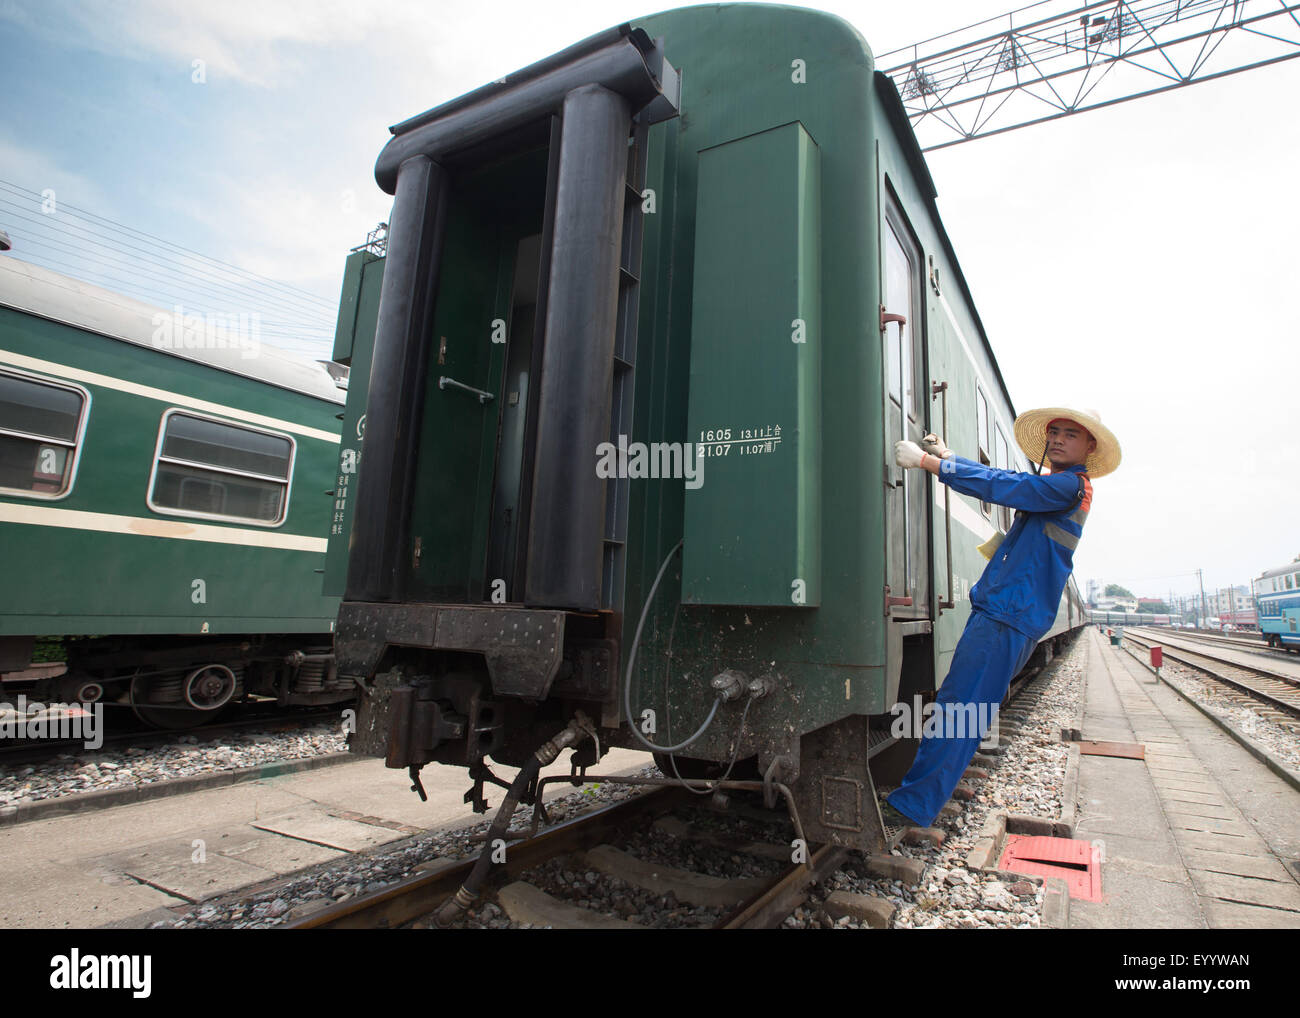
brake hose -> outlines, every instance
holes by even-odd
[[[720,695],[716,698],[706,719],[697,731],[684,741],[672,746],[657,745],[644,738],[638,729],[631,712],[631,686],[637,652],[642,633],[654,596],[671,559],[682,546],[684,541],[679,540],[665,558],[647,595],[631,646],[623,699],[624,717],[632,733],[641,744],[654,752],[672,753],[683,749],[699,739],[710,726],[724,697]]]

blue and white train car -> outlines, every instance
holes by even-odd
[[[1272,647],[1286,647],[1300,651],[1300,557],[1287,564],[1264,572],[1252,582],[1260,627],[1266,642]]]

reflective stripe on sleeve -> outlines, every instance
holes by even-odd
[[[1044,525],[1044,532],[1047,537],[1071,550],[1076,550],[1079,542],[1079,537],[1072,534],[1053,523],[1047,521]]]

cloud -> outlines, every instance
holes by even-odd
[[[48,154],[23,144],[0,127],[0,178],[23,188],[36,191],[55,190],[55,199],[98,210],[101,214],[110,215],[116,203],[91,176],[62,167]],[[30,196],[19,199],[9,191],[4,191],[0,196],[13,201],[30,200]]]
[[[0,16],[56,44],[142,61],[161,60],[188,65],[202,59],[208,78],[226,78],[265,88],[296,78],[306,65],[300,50],[341,45],[368,36],[391,20],[415,22],[414,15],[420,6],[406,1],[374,6],[340,0],[305,0],[269,3],[264,0],[224,0],[220,3],[178,4],[171,0],[139,0],[111,5],[74,0],[48,0],[35,9],[12,4],[0,8]]]
[[[165,200],[176,213],[205,226],[227,246],[213,255],[247,270],[318,292],[322,280],[340,280],[345,256],[377,222],[387,219],[392,199],[374,189],[360,195],[353,189],[322,182],[307,183],[284,173],[269,172],[253,180],[220,176],[194,181],[190,190],[170,193]],[[337,285],[321,295],[328,299],[337,299]]]

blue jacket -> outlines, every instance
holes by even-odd
[[[1052,625],[1058,612],[1062,593],[1072,569],[1072,559],[1090,508],[1092,491],[1083,463],[1054,474],[1039,475],[995,469],[955,456],[941,462],[939,479],[957,491],[1018,510],[1016,519],[970,594],[973,608],[1037,641]]]

